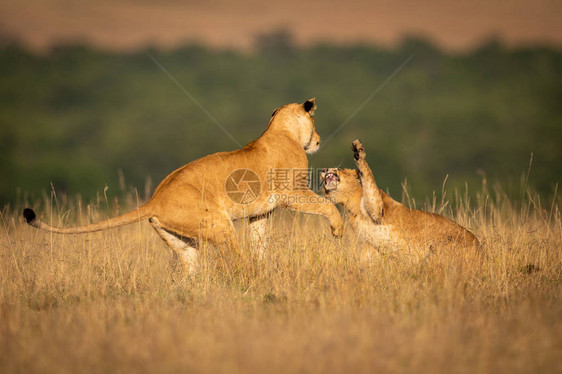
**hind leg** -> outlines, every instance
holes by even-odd
[[[176,254],[179,259],[182,266],[185,271],[190,274],[193,273],[197,270],[198,264],[197,242],[193,239],[181,236],[165,229],[161,227],[157,218],[153,217],[148,220],[152,226],[162,239]]]
[[[172,232],[182,237],[195,238],[208,242],[216,248],[224,255],[229,255],[233,253],[240,256],[240,248],[238,238],[232,222],[226,215],[216,211],[204,212],[191,211],[188,216],[183,217],[177,215],[173,217],[165,216],[152,217],[158,224],[168,232]]]
[[[232,221],[226,218],[221,218],[215,217],[210,228],[202,229],[200,234],[203,239],[208,241],[216,248],[220,250],[226,250],[230,253],[233,253],[240,256],[240,246],[237,234]]]

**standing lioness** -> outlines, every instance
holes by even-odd
[[[334,236],[340,236],[342,232],[342,219],[334,204],[316,204],[315,194],[299,181],[289,177],[278,183],[275,178],[284,176],[294,170],[305,170],[309,167],[306,153],[312,153],[318,150],[321,138],[316,131],[313,114],[316,107],[314,98],[301,104],[294,103],[283,106],[274,112],[267,128],[261,136],[241,149],[229,152],[219,152],[191,162],[168,175],[156,189],[150,201],[132,212],[94,224],[69,228],[56,228],[38,220],[33,210],[25,209],[23,213],[27,223],[37,228],[63,234],[74,234],[98,231],[133,223],[147,218],[158,234],[177,254],[188,271],[194,270],[197,262],[197,247],[199,239],[207,241],[216,247],[224,246],[238,251],[238,240],[232,220],[249,217],[252,238],[256,245],[263,246],[267,214],[280,205],[296,211],[322,215],[328,219]],[[283,196],[283,199],[274,199],[270,196]],[[278,169],[284,173],[275,173]]]
[[[332,200],[343,205],[349,212],[350,220],[361,242],[367,243],[379,249],[386,251],[399,251],[419,258],[441,248],[462,247],[478,247],[478,241],[474,235],[458,224],[440,215],[409,208],[393,199],[377,187],[373,174],[365,159],[366,155],[364,148],[359,140],[355,140],[352,145],[354,156],[358,170],[346,169],[324,169],[321,175],[324,191]]]

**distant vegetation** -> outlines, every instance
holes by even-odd
[[[108,186],[108,194],[120,194],[119,179],[145,193],[175,168],[209,153],[238,148],[159,68],[148,55],[154,56],[242,145],[261,135],[275,107],[316,96],[318,105],[316,120],[318,132],[326,138],[352,115],[377,88],[413,53],[415,57],[343,127],[341,131],[316,154],[310,157],[312,167],[352,166],[350,142],[360,136],[368,151],[368,157],[380,185],[399,198],[403,181],[407,178],[413,196],[424,197],[440,187],[447,174],[449,187],[463,186],[465,182],[477,188],[485,174],[490,182],[495,180],[510,181],[516,186],[522,173],[526,172],[532,152],[534,156],[529,183],[541,192],[551,194],[562,173],[562,51],[542,48],[510,50],[493,41],[467,55],[455,55],[439,51],[423,40],[409,39],[397,50],[358,45],[346,47],[323,45],[301,48],[294,46],[289,34],[275,33],[258,38],[255,53],[213,50],[200,46],[189,46],[169,52],[154,50],[123,54],[96,51],[83,46],[56,47],[47,56],[37,56],[15,45],[0,48],[0,204],[25,199],[23,192],[29,192],[32,200],[53,186],[56,191],[91,198]]]

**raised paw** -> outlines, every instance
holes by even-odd
[[[366,155],[365,151],[361,142],[358,138],[357,140],[353,141],[352,145],[352,149],[354,153],[354,156],[353,156],[355,160],[364,159],[365,159]]]

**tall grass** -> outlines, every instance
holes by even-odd
[[[562,370],[562,222],[557,197],[546,201],[529,191],[515,200],[498,187],[480,191],[472,201],[466,193],[432,197],[423,204],[427,210],[439,212],[470,228],[484,245],[485,255],[480,263],[462,261],[462,255],[434,257],[413,265],[396,257],[374,256],[367,261],[348,226],[345,238],[334,241],[324,220],[280,211],[272,217],[270,245],[263,258],[254,257],[245,244],[245,261],[227,267],[212,247],[201,247],[202,266],[196,275],[185,278],[171,253],[146,222],[108,231],[86,235],[64,236],[41,232],[25,225],[20,215],[21,206],[2,208],[0,238],[0,373],[55,372],[59,373],[116,372],[320,373],[425,372],[552,372]],[[124,212],[139,203],[134,193],[119,203],[101,196],[95,204],[83,204],[79,198],[55,197],[55,193],[34,204],[43,220],[58,225],[82,224]],[[245,223],[237,223],[241,238],[245,240]]]

